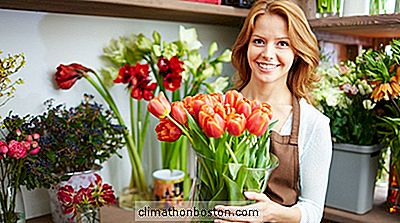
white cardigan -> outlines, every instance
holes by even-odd
[[[301,210],[301,223],[319,223],[322,219],[327,187],[329,171],[332,153],[332,145],[330,128],[329,123],[329,119],[311,105],[307,103],[305,99],[300,99],[300,122],[298,143],[299,151],[300,183],[300,195],[298,203],[293,205]],[[283,126],[280,133],[282,135],[290,135],[292,123],[292,113]]]

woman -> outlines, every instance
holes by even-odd
[[[317,41],[308,24],[305,16],[301,9],[294,3],[288,0],[258,0],[253,6],[233,47],[232,62],[239,74],[237,88],[245,97],[267,102],[272,105],[274,119],[278,120],[271,135],[271,151],[278,156],[280,164],[270,177],[267,190],[263,193],[257,193],[249,192],[244,194],[248,199],[257,201],[257,203],[244,207],[224,206],[216,206],[217,210],[229,210],[234,213],[236,209],[255,208],[260,211],[260,217],[255,219],[254,216],[220,216],[214,222],[320,222],[322,217],[331,158],[332,148],[329,124],[329,119],[310,105],[311,99],[309,95],[312,85],[317,79],[314,70],[319,62],[319,53]]]

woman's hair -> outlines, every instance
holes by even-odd
[[[232,63],[238,72],[235,83],[235,88],[241,90],[249,83],[251,75],[251,70],[247,58],[248,45],[254,28],[257,17],[264,14],[273,14],[281,16],[287,20],[289,40],[296,56],[288,75],[287,84],[289,89],[293,95],[300,98],[302,97],[311,102],[312,100],[309,94],[313,87],[312,86],[314,82],[318,81],[318,77],[314,71],[319,62],[319,52],[317,39],[313,33],[301,8],[293,2],[289,0],[257,0],[254,4],[245,20],[244,24],[233,46],[232,55]]]

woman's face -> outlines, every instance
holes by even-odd
[[[267,83],[282,84],[285,86],[288,73],[293,63],[295,56],[288,35],[287,23],[285,19],[279,15],[265,14],[257,17],[255,24],[254,29],[249,41],[247,54],[248,62],[252,71],[251,76],[251,82],[259,82],[259,84]]]

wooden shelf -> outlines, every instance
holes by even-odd
[[[22,10],[51,12],[88,15],[94,15],[118,17],[146,19],[169,21],[199,23],[222,25],[240,28],[249,10],[245,9],[222,5],[218,5],[176,0],[71,0],[0,0],[0,8]],[[308,20],[314,31],[323,36],[331,34],[361,38],[361,42],[369,42],[364,38],[387,38],[400,37],[400,14],[387,14],[383,15],[358,16],[342,17],[335,17],[315,19]]]
[[[0,8],[9,9],[50,12],[76,14],[93,15],[146,19],[185,22],[201,23],[240,27],[248,12],[248,9],[237,8],[229,6],[200,3],[174,0],[88,0],[43,0],[39,1],[35,0],[0,0]]]
[[[400,14],[385,14],[381,15],[360,16],[338,17],[334,17],[317,19],[313,19],[309,20],[310,24],[315,32],[320,32],[336,34],[345,35],[356,37],[379,38],[387,38],[400,37]]]

